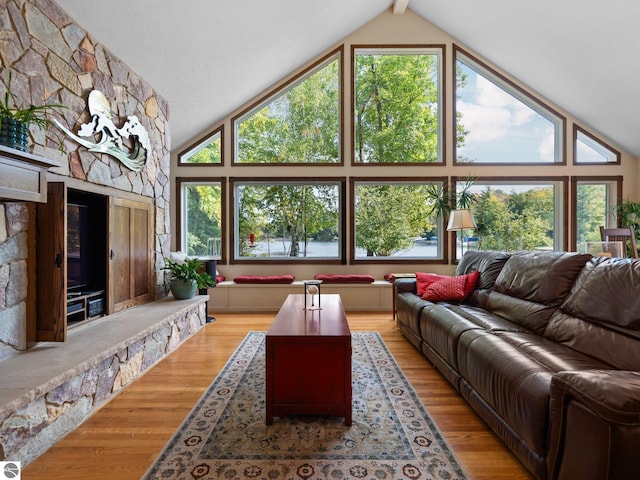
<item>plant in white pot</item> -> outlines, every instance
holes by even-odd
[[[179,299],[188,299],[194,297],[197,289],[202,289],[214,285],[214,280],[211,275],[202,270],[203,262],[197,259],[193,259],[186,258],[173,260],[169,258],[164,258],[165,263],[164,270],[168,270],[171,275],[169,285],[174,298]]]

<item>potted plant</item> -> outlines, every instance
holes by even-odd
[[[640,246],[640,202],[636,202],[629,200],[625,200],[621,203],[616,205],[614,209],[615,214],[621,227],[632,227],[636,238],[636,243]]]
[[[47,116],[56,108],[66,108],[62,105],[58,104],[49,104],[37,106],[32,104],[26,105],[21,102],[18,98],[11,90],[12,73],[10,70],[8,78],[7,88],[3,98],[0,101],[0,144],[22,151],[28,152],[29,128],[29,124],[34,124],[44,129],[49,125],[50,121]]]
[[[192,258],[186,258],[182,261],[173,260],[168,258],[164,258],[165,263],[164,270],[170,271],[171,276],[169,285],[174,298],[179,299],[187,299],[192,298],[195,294],[197,289],[204,288],[214,285],[214,280],[210,274],[201,270],[203,265],[202,261]]]
[[[435,213],[446,222],[451,211],[455,209],[469,209],[476,201],[475,195],[471,190],[475,182],[474,178],[468,176],[462,187],[458,193],[450,189],[445,185],[438,186],[431,184],[427,189],[427,199],[432,202],[432,207],[429,213]]]

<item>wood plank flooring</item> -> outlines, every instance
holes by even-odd
[[[87,420],[23,470],[22,478],[26,480],[59,480],[66,479],[85,480],[140,479],[245,336],[250,330],[267,331],[275,313],[243,314],[216,314],[216,322],[207,325],[178,349],[127,388]],[[377,313],[366,312],[347,314],[351,331],[378,331],[472,480],[532,480],[527,472],[450,385],[400,333],[389,312]]]

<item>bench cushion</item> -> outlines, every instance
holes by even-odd
[[[372,283],[376,280],[373,276],[364,274],[316,274],[314,277],[315,280],[320,280],[324,283],[330,284],[341,283]]]
[[[296,278],[292,275],[242,275],[234,277],[234,283],[245,284],[288,284],[292,283]]]

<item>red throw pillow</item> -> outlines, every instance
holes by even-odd
[[[450,277],[445,277],[432,283],[426,287],[425,292],[421,296],[424,300],[433,301],[462,301],[474,290],[479,276],[479,272],[474,272],[467,275],[462,275]]]
[[[422,296],[425,292],[426,288],[435,282],[451,277],[446,276],[437,274],[420,272],[415,272],[416,278],[416,287],[418,296]]]
[[[465,298],[469,296],[475,289],[480,276],[480,271],[476,271],[466,275],[462,275],[467,278],[466,279],[464,290],[465,292]]]
[[[453,277],[448,277],[433,283],[427,287],[422,297],[422,299],[434,302],[437,301],[459,301],[465,298],[465,288],[466,279],[462,276],[455,276]]]

